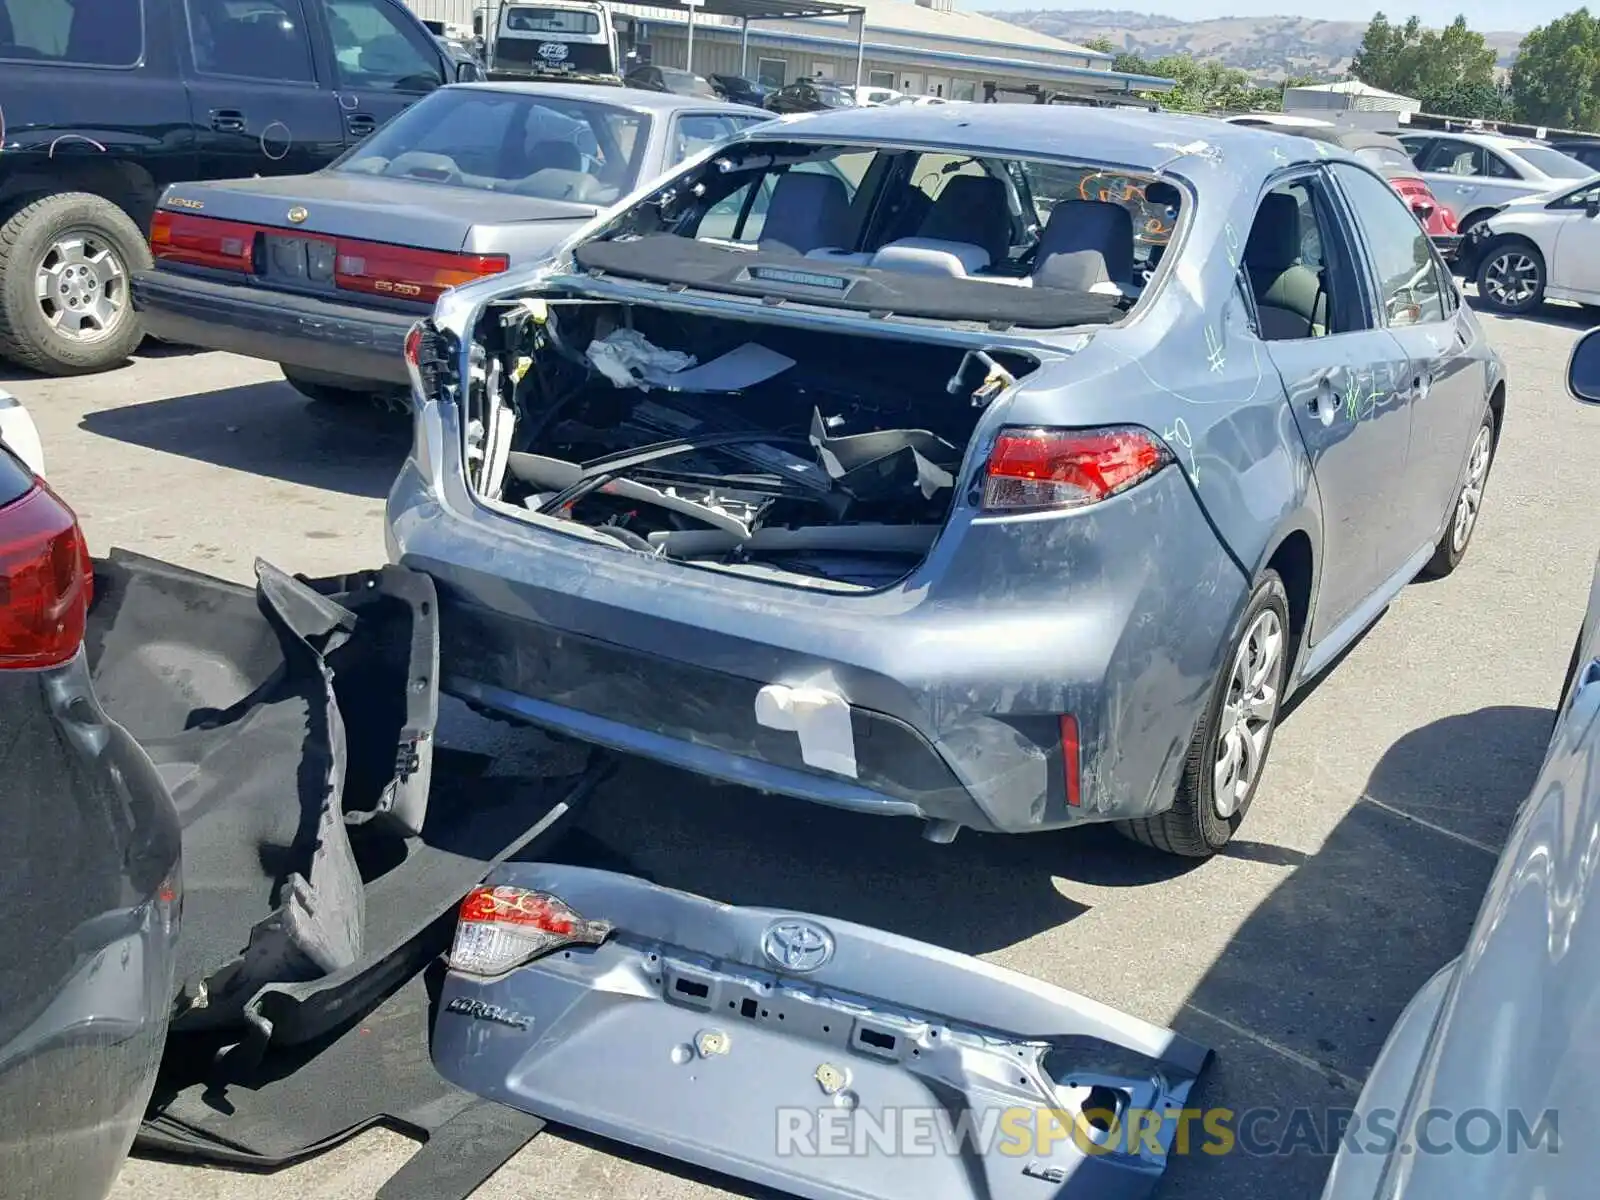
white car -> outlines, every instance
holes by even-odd
[[[1579,185],[1513,200],[1480,222],[1462,248],[1460,266],[1466,277],[1475,279],[1481,301],[1489,310],[1505,314],[1521,314],[1537,309],[1546,298],[1600,305],[1600,177],[1592,176]]]
[[[39,478],[44,478],[44,461],[41,443],[37,429],[28,411],[10,394],[0,388],[0,441],[10,450]]]
[[[857,106],[863,107],[870,106],[878,106],[893,103],[904,94],[891,88],[862,85],[853,89]]]

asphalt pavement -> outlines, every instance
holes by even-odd
[[[1473,549],[1453,578],[1413,586],[1283,722],[1254,808],[1228,853],[1201,865],[1171,860],[1100,831],[1009,838],[964,832],[948,847],[925,843],[913,823],[856,816],[704,782],[650,764],[629,764],[584,813],[586,829],[655,880],[738,903],[786,906],[860,921],[971,952],[1177,1029],[1218,1052],[1195,1103],[1203,1107],[1279,1110],[1278,1130],[1292,1108],[1351,1105],[1389,1028],[1414,990],[1461,949],[1505,833],[1540,761],[1600,541],[1593,510],[1600,413],[1569,400],[1561,383],[1564,361],[1585,314],[1552,305],[1540,319],[1484,319],[1510,370],[1507,422]],[[272,366],[229,356],[157,348],[107,376],[55,381],[0,370],[0,382],[29,405],[41,430],[51,481],[77,509],[95,553],[120,545],[222,576],[249,581],[257,555],[291,571],[325,575],[382,563],[382,500],[409,441],[407,422],[377,413],[327,411],[290,391]],[[379,1130],[274,1176],[134,1160],[121,1175],[116,1200],[368,1199],[416,1147],[402,1135]],[[474,1200],[648,1196],[683,1200],[726,1193],[671,1167],[575,1136],[542,1135],[477,1192]],[[1294,1154],[1192,1154],[1174,1162],[1158,1195],[1198,1200],[1316,1196],[1329,1162],[1301,1142]],[[458,709],[447,716],[457,734],[535,761],[548,745],[535,733],[485,726]]]

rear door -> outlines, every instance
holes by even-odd
[[[1411,412],[1405,487],[1397,494],[1396,527],[1400,553],[1415,552],[1436,536],[1439,523],[1452,501],[1472,436],[1478,431],[1486,401],[1481,363],[1468,356],[1481,332],[1465,313],[1450,278],[1425,231],[1387,183],[1362,167],[1338,163],[1329,166],[1352,213],[1365,245],[1378,318],[1402,347],[1408,367],[1399,400]]]
[[[1404,559],[1394,534],[1393,508],[1402,500],[1410,418],[1398,400],[1407,366],[1399,345],[1374,318],[1367,301],[1359,246],[1322,172],[1314,170],[1283,179],[1265,196],[1246,244],[1244,267],[1258,310],[1258,326],[1283,383],[1295,421],[1310,458],[1320,499],[1323,525],[1318,597],[1310,631],[1313,645],[1378,589]],[[1298,215],[1297,239],[1284,231],[1288,202],[1277,197],[1289,197]]]
[[[449,82],[441,48],[412,13],[396,0],[315,0],[320,8],[331,47],[333,76],[343,120],[345,144],[354,146],[415,101]]]
[[[312,31],[303,0],[176,0],[183,23],[182,45],[191,119],[196,131],[200,179],[306,174],[321,168],[344,151],[337,99],[317,70]]]

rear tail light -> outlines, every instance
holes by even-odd
[[[82,643],[92,587],[92,566],[85,541],[72,511],[42,482],[0,512],[0,669],[46,668],[70,661]]]
[[[257,228],[251,225],[159,209],[153,216],[150,243],[152,255],[155,259],[217,269],[250,272],[254,266],[254,245]]]
[[[614,929],[610,923],[586,920],[554,895],[509,886],[479,886],[469,893],[461,906],[455,938],[448,960],[451,970],[478,976],[497,977],[565,945],[601,945]]]
[[[503,255],[460,254],[341,239],[336,244],[335,282],[340,289],[415,300],[434,301],[447,289],[504,271],[509,267],[509,259]]]
[[[1002,430],[989,456],[983,487],[982,508],[992,512],[1077,508],[1102,501],[1141,482],[1174,460],[1169,449],[1149,432],[1132,426],[1085,430],[1041,428],[1011,428]]]

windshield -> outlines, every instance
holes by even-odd
[[[435,93],[405,110],[328,168],[343,173],[375,175],[485,191],[496,191],[600,206],[611,204],[635,187],[648,138],[649,118],[644,114],[600,103],[474,88],[450,88]]]
[[[615,274],[702,288],[904,315],[1044,327],[1115,320],[1140,299],[1173,234],[1184,202],[1181,190],[1171,182],[1095,164],[995,158],[960,151],[829,146],[762,140],[734,144],[626,211],[573,252],[579,263]]]
[[[1358,148],[1353,151],[1355,157],[1383,172],[1412,172],[1416,169],[1412,159],[1400,149],[1381,146],[1367,146]]]
[[[1543,147],[1519,147],[1510,152],[1545,176],[1558,179],[1583,179],[1595,174],[1595,170],[1576,159],[1554,149]]]
[[[502,28],[508,32],[547,34],[562,34],[578,36],[591,36],[600,33],[599,16],[594,11],[548,8],[512,8],[505,11]]]

